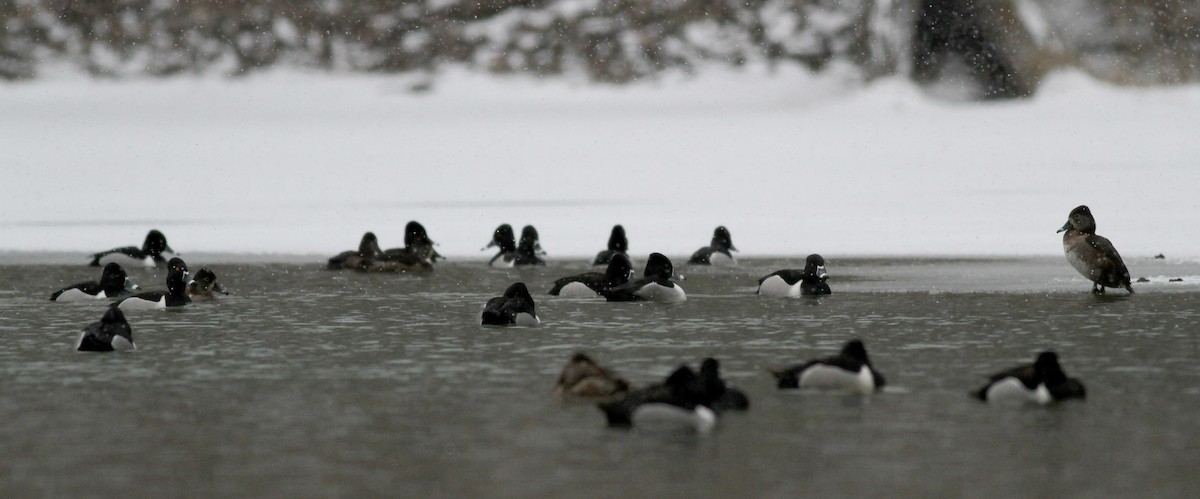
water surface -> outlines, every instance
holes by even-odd
[[[80,265],[0,264],[0,338],[0,497],[116,495],[163,496],[623,496],[965,495],[970,496],[1195,496],[1199,494],[1200,332],[1200,263],[1131,260],[1132,273],[1152,279],[1131,296],[1115,291],[1099,299],[1061,258],[995,259],[827,259],[834,295],[817,299],[776,299],[754,296],[757,278],[779,268],[802,266],[803,258],[748,260],[732,269],[682,267],[689,301],[680,305],[622,304],[555,299],[544,295],[555,278],[588,270],[583,261],[553,261],[546,269],[490,270],[477,261],[445,262],[429,275],[371,275],[324,271],[316,261],[238,263],[238,258],[196,254],[188,259],[193,271],[208,264],[233,294],[214,303],[197,303],[178,311],[128,313],[139,351],[119,355],[72,352],[79,330],[102,315],[105,303],[57,304],[46,299],[58,287],[98,277],[99,270]],[[551,393],[560,367],[580,349],[639,384],[658,381],[678,365],[716,356],[728,380],[751,397],[751,411],[725,417],[709,435],[664,435],[607,428],[594,405],[559,401]],[[993,372],[1030,360],[1044,348],[1058,350],[1065,370],[1087,384],[1088,400],[1046,408],[986,406],[966,396]],[[850,337],[861,338],[891,386],[875,396],[778,392],[766,370],[833,353]],[[535,328],[487,328],[477,325],[481,304],[516,280],[529,284],[545,324]],[[162,271],[129,269],[144,288],[162,288]]]

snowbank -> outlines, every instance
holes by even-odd
[[[0,161],[6,172],[0,191],[0,250],[92,251],[140,242],[148,228],[162,229],[180,252],[330,253],[352,248],[367,229],[377,232],[384,247],[401,246],[404,223],[420,220],[448,256],[477,256],[497,224],[535,224],[551,257],[591,255],[603,247],[613,223],[625,224],[633,253],[683,255],[707,243],[716,224],[728,225],[738,248],[747,255],[896,255],[1051,255],[1062,251],[1056,231],[1074,205],[1090,204],[1100,229],[1126,255],[1199,255],[1200,234],[1198,126],[1200,87],[1137,89],[1107,87],[1074,73],[1053,75],[1035,98],[1024,102],[958,103],[931,99],[906,82],[888,79],[863,88],[833,71],[819,77],[790,69],[776,73],[752,69],[739,73],[708,71],[695,80],[671,77],[632,86],[609,87],[470,74],[441,75],[432,91],[412,93],[413,78],[280,72],[231,81],[206,78],[111,82],[63,78],[0,87]]]

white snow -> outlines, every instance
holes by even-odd
[[[37,82],[0,85],[0,250],[87,252],[140,243],[148,229],[159,228],[179,252],[334,253],[356,247],[363,231],[375,231],[383,247],[401,247],[405,222],[419,219],[449,257],[479,257],[497,224],[536,225],[550,257],[589,257],[604,247],[613,223],[626,226],[632,255],[686,255],[709,242],[714,226],[726,224],[741,255],[1051,255],[1062,253],[1058,229],[1076,204],[1090,204],[1100,229],[1126,257],[1165,253],[1173,257],[1200,255],[1200,139],[1200,87],[1112,88],[1076,73],[1053,74],[1033,100],[996,103],[940,102],[899,78],[862,86],[834,71],[816,76],[797,70],[705,70],[694,79],[672,76],[624,87],[585,85],[573,79],[501,78],[455,70],[440,75],[430,92],[410,93],[414,77],[312,74],[286,70],[231,80],[203,77],[108,82],[57,75]]]

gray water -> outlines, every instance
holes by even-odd
[[[1102,299],[1060,258],[1002,259],[838,259],[827,255],[833,295],[815,300],[755,297],[756,278],[780,268],[801,266],[802,258],[748,260],[732,269],[682,267],[689,301],[681,305],[619,304],[553,299],[543,294],[555,278],[589,269],[580,261],[560,261],[532,270],[490,270],[477,261],[445,262],[427,276],[361,274],[323,271],[318,262],[238,264],[237,258],[197,255],[187,258],[194,272],[207,263],[233,293],[214,303],[196,303],[178,311],[130,312],[137,352],[98,354],[71,351],[79,330],[102,315],[105,303],[61,304],[46,300],[60,286],[98,277],[99,270],[74,264],[0,264],[0,497],[157,496],[297,497],[418,496],[896,496],[1089,496],[1194,497],[1200,494],[1200,326],[1200,264],[1146,259],[1129,262],[1134,275],[1152,278],[1131,297],[1115,290]],[[747,413],[727,415],[710,435],[659,434],[608,428],[594,405],[558,400],[551,394],[559,369],[579,349],[639,384],[658,381],[678,365],[715,356],[729,382],[747,392],[753,405]],[[1087,384],[1088,400],[1048,407],[993,407],[967,396],[992,372],[1029,361],[1043,349],[1057,350],[1065,370]],[[891,386],[872,396],[777,391],[765,370],[833,353],[850,337],[861,338]],[[544,325],[532,328],[484,328],[476,317],[483,303],[517,280],[533,290]],[[162,288],[162,271],[130,269],[143,288]]]

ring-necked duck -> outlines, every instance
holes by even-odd
[[[629,390],[629,383],[624,379],[603,368],[591,358],[582,352],[578,352],[573,355],[570,360],[564,367],[558,379],[555,390],[555,394],[560,397],[605,398],[622,395]]]
[[[623,254],[618,254],[611,259],[605,272],[590,272],[558,279],[548,294],[552,295],[575,298],[601,298],[611,290],[627,283],[633,275],[632,265],[627,256]]]
[[[77,351],[95,351],[99,352],[131,350],[136,350],[132,335],[131,328],[121,310],[115,307],[109,307],[99,321],[89,324],[80,335],[75,347]]]
[[[1087,396],[1083,384],[1075,378],[1068,377],[1059,364],[1056,353],[1048,351],[1038,354],[1034,363],[1018,366],[991,376],[988,383],[973,392],[972,396],[987,402],[1011,401],[1044,404],[1071,399],[1083,399]]]
[[[536,325],[541,322],[535,311],[535,304],[524,283],[517,282],[509,286],[502,296],[492,298],[486,303],[481,315],[481,325]]]
[[[489,266],[498,267],[511,267],[515,265],[517,258],[517,248],[515,236],[512,227],[508,224],[502,224],[494,230],[492,239],[481,251],[487,250],[488,248],[495,247],[499,247],[499,252],[489,260]]]
[[[601,251],[597,254],[592,263],[593,266],[603,265],[607,265],[614,256],[620,254],[626,254],[628,250],[628,242],[623,226],[618,224],[613,227],[607,245],[607,249]]]
[[[727,228],[723,226],[718,226],[715,230],[709,246],[702,247],[695,252],[688,261],[688,264],[699,265],[736,265],[736,261],[730,251],[738,251],[734,246],[731,240],[731,235]]]
[[[1067,260],[1080,274],[1092,281],[1094,294],[1104,294],[1105,287],[1124,288],[1132,294],[1130,274],[1118,252],[1108,239],[1095,234],[1096,224],[1089,208],[1084,204],[1071,211],[1067,221],[1058,232],[1064,232],[1063,245]]]
[[[681,280],[685,277],[674,272],[671,260],[660,253],[652,253],[647,260],[643,278],[620,285],[603,293],[607,301],[649,301],[665,303],[676,303],[686,301],[687,297],[682,287],[671,281],[672,278]]]
[[[329,259],[326,268],[329,270],[350,269],[361,270],[368,268],[379,255],[383,253],[379,246],[377,236],[372,232],[366,232],[361,238],[359,247],[357,251],[352,250],[343,252]]]
[[[101,259],[107,256],[116,254],[123,255],[138,261],[148,267],[153,267],[166,261],[162,254],[166,252],[174,254],[174,250],[170,248],[164,234],[157,230],[150,230],[145,239],[141,248],[132,246],[116,248],[90,255],[91,259],[90,266],[100,266]]]
[[[599,408],[603,411],[610,426],[650,429],[689,429],[705,433],[715,426],[717,415],[726,410],[746,410],[750,404],[744,393],[728,387],[719,375],[719,363],[713,358],[704,359],[699,374],[686,365],[678,367],[664,382],[630,392],[622,399],[600,403]]]
[[[401,248],[389,249],[383,252],[383,256],[368,270],[386,272],[428,271],[433,269],[432,264],[442,257],[434,248],[435,244],[428,235],[425,228],[419,223],[411,220],[406,226],[405,233],[405,246]]]
[[[528,265],[545,265],[545,262],[539,256],[547,254],[541,247],[537,230],[532,225],[528,225],[523,228],[517,248],[515,265],[519,266]]]
[[[808,361],[804,363],[784,370],[771,372],[776,377],[778,389],[815,389],[856,391],[864,393],[870,393],[880,389],[885,385],[884,377],[874,368],[869,359],[864,344],[856,338],[847,343],[838,355]]]
[[[194,278],[187,286],[187,295],[191,301],[210,301],[216,298],[214,293],[225,295],[229,294],[227,290],[217,280],[216,274],[206,267],[202,267],[197,273]]]
[[[826,281],[828,277],[824,266],[826,261],[819,254],[812,254],[807,257],[804,269],[791,269],[779,270],[760,279],[757,294],[768,296],[787,296],[791,297],[800,296],[828,295],[832,293]]]
[[[118,264],[113,261],[105,265],[99,282],[91,281],[76,284],[59,290],[51,295],[50,300],[63,302],[68,301],[91,300],[109,298],[118,298],[140,289],[128,276],[125,270]]]
[[[167,265],[167,275],[166,280],[167,292],[153,291],[144,292],[124,298],[113,304],[112,306],[124,310],[139,310],[173,308],[187,305],[191,301],[187,294],[187,285],[191,281],[187,266],[182,259],[175,257],[170,260]]]

